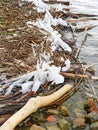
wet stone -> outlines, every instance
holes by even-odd
[[[82,101],[77,102],[76,104],[79,109],[83,109],[84,102]]]
[[[52,126],[54,126],[58,123],[56,122],[45,122],[44,125],[45,128]]]
[[[58,121],[58,124],[61,129],[62,130],[69,130],[70,124],[69,126],[69,122],[68,122],[64,119],[62,119]]]
[[[95,104],[93,99],[89,99],[85,102],[84,107],[84,108],[88,113],[88,109],[94,106]]]
[[[49,122],[56,122],[57,120],[57,119],[54,115],[50,115],[45,119]]]
[[[73,129],[75,130],[84,129],[86,126],[85,119],[83,118],[75,118],[73,121]]]
[[[48,129],[46,130],[62,130],[56,125],[52,125],[54,126],[49,126],[45,127]]]
[[[40,122],[44,122],[45,120],[44,115],[41,113],[34,113],[36,114],[32,114],[31,119],[33,122],[38,122],[36,123]]]
[[[36,125],[32,125],[30,129],[31,130],[46,130],[46,129]]]
[[[86,106],[91,107],[95,104],[93,99],[88,99],[85,104]]]
[[[61,106],[60,109],[60,114],[64,116],[68,116],[69,114],[68,108],[65,106]]]
[[[90,130],[98,130],[98,121],[93,123],[90,125]]]
[[[87,123],[91,123],[97,121],[98,121],[98,113],[94,111],[90,113],[85,116],[86,121]]]
[[[74,112],[77,118],[78,117],[83,117],[84,119],[85,115],[84,114],[80,109],[76,108],[74,111]]]
[[[48,109],[47,113],[50,114],[58,115],[60,113],[56,110],[52,109]]]

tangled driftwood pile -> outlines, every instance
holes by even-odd
[[[0,74],[0,115],[1,115],[0,120],[1,124],[6,120],[14,113],[21,108],[23,108],[19,112],[0,128],[0,130],[4,130],[5,126],[9,130],[11,130],[21,121],[33,112],[35,112],[38,108],[48,106],[52,104],[56,104],[60,102],[60,101],[64,101],[67,96],[70,96],[79,86],[79,85],[84,77],[86,79],[95,78],[90,75],[86,75],[83,65],[84,64],[79,61],[78,57],[82,44],[84,43],[87,37],[87,31],[96,25],[86,25],[83,27],[78,27],[76,22],[83,21],[96,20],[95,15],[77,14],[71,13],[69,6],[70,2],[59,1],[39,1],[39,3],[35,0],[35,2],[32,0],[34,2],[30,3],[23,1],[19,4],[20,6],[18,11],[19,13],[20,8],[27,6],[29,7],[29,16],[24,16],[27,17],[34,16],[28,20],[24,18],[22,19],[28,24],[23,27],[13,29],[7,28],[8,32],[12,32],[18,30],[19,34],[14,33],[14,37],[8,38],[8,40],[2,36],[1,37],[0,49],[3,48],[0,53],[1,57]],[[80,48],[77,48],[75,44],[78,38],[76,33],[84,31],[84,36],[82,40],[81,38]],[[10,122],[11,124],[14,119],[17,123],[9,126],[6,125]],[[33,107],[28,107],[29,103],[32,103]],[[25,107],[22,106],[29,100],[29,101]],[[37,96],[43,96],[31,99],[31,97],[36,97]],[[25,109],[31,109],[26,113]],[[16,5],[14,5],[14,3],[12,7]],[[20,115],[24,114],[24,116]],[[40,3],[41,2],[41,6]]]

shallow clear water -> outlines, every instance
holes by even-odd
[[[96,24],[97,26],[97,27],[95,27],[87,32],[89,33],[87,34],[90,34],[90,36],[88,36],[86,41],[82,47],[80,54],[80,58],[83,62],[84,61],[89,64],[93,64],[93,63],[95,64],[94,67],[96,71],[96,75],[98,75],[98,26],[98,20],[94,21],[89,21],[93,24]],[[86,14],[90,14],[97,15],[96,17],[98,18],[98,0],[84,0],[86,1],[80,0],[69,0],[71,1],[71,5],[70,5],[72,12]],[[81,35],[80,33],[79,35]]]
[[[70,7],[74,10],[72,11],[76,12],[84,13],[91,14],[89,13],[94,14],[98,15],[98,0],[70,0],[71,4]]]

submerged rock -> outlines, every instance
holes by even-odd
[[[91,98],[87,100],[84,105],[84,109],[88,112],[89,109],[95,105],[94,100]]]
[[[61,106],[60,109],[60,114],[64,116],[68,116],[69,114],[69,112],[66,106]]]
[[[48,129],[46,130],[62,130],[56,125],[52,125],[54,126],[49,126],[45,127]]]
[[[84,102],[82,101],[78,101],[76,104],[79,109],[83,109]]]
[[[86,122],[88,123],[92,123],[96,121],[98,121],[98,113],[93,111],[93,112],[90,113],[85,116]]]
[[[47,113],[50,114],[58,115],[59,114],[58,110],[50,109],[48,109]]]
[[[58,121],[58,124],[61,129],[62,130],[69,130],[69,126],[70,128],[69,123],[70,122],[68,122],[64,119],[62,119]]]
[[[35,112],[37,113],[32,114],[30,119],[32,119],[30,120],[34,123],[40,124],[39,125],[43,122],[45,122],[45,118],[43,113],[39,113]]]
[[[73,129],[75,130],[84,129],[86,126],[85,119],[83,118],[75,118],[73,121]]]
[[[54,115],[50,115],[45,119],[49,122],[56,122],[57,120],[57,119]]]
[[[46,129],[36,125],[32,125],[30,129],[31,130],[46,130]]]
[[[84,119],[85,115],[84,114],[80,109],[76,108],[74,111],[74,112],[77,118],[78,117],[83,117]]]
[[[90,125],[90,130],[98,130],[98,121],[93,123]]]

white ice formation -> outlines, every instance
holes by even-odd
[[[60,66],[58,67],[57,67],[54,65],[50,65],[49,57],[46,56],[47,59],[48,57],[48,62],[44,61],[41,61],[40,59],[40,63],[37,63],[36,67],[36,71],[32,72],[29,73],[22,76],[6,82],[9,86],[6,93],[7,94],[11,93],[12,89],[17,86],[21,86],[21,90],[20,91],[24,93],[31,91],[38,91],[39,87],[45,83],[47,81],[51,82],[55,84],[60,84],[64,82],[64,78],[61,74],[60,76],[60,71],[66,71],[70,69],[70,62],[68,58],[65,62],[65,66],[61,68]],[[20,0],[22,1],[26,1],[31,2],[35,5],[38,12],[45,12],[45,16],[43,20],[38,18],[36,22],[32,21],[33,22],[29,21],[27,23],[28,26],[36,26],[40,28],[45,30],[45,31],[49,32],[50,35],[49,40],[50,40],[52,44],[51,45],[51,49],[54,51],[58,49],[59,48],[64,49],[62,50],[67,51],[71,52],[71,49],[68,44],[64,42],[61,38],[61,35],[51,27],[53,26],[51,25],[56,26],[60,24],[64,26],[67,26],[67,22],[60,18],[53,18],[53,17],[49,11],[51,8],[55,8],[57,12],[58,11],[63,11],[64,5],[58,4],[51,5],[47,4],[46,4],[41,0]],[[60,59],[64,61],[64,58],[63,57]],[[34,80],[30,81],[31,77]]]

